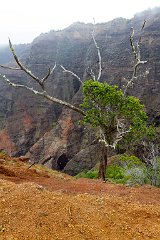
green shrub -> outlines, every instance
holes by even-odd
[[[76,178],[82,178],[97,179],[98,177],[98,171],[96,170],[91,170],[87,171],[89,170],[85,170],[76,175]]]
[[[137,157],[133,155],[129,156],[128,154],[123,154],[122,156],[121,154],[118,160],[118,162],[121,166],[130,168],[134,166],[141,166],[145,164]]]
[[[106,174],[106,178],[113,181],[113,182],[125,184],[130,177],[130,176],[125,175],[125,169],[123,167],[116,165],[111,165],[107,167]]]
[[[124,155],[116,156],[115,160],[111,165],[107,166],[106,173],[106,179],[111,180],[112,182],[130,185],[141,184],[139,185],[148,184],[152,184],[153,170],[151,166],[147,167],[140,159],[135,156],[130,156],[126,154],[122,154]],[[94,179],[98,178],[98,170],[84,170],[84,171],[76,175],[76,178],[87,178]],[[157,160],[157,169],[156,174],[157,172],[156,179],[156,186],[160,187],[160,156]]]
[[[124,155],[120,155],[116,163],[117,164],[123,168],[124,172],[123,174],[126,181],[123,182],[130,185],[139,184],[143,184],[148,183],[148,179],[147,168],[145,164],[138,158],[137,157],[132,155],[130,156],[126,154],[122,154]]]
[[[117,165],[112,165],[108,167],[107,168],[106,172],[107,178],[119,179],[122,179],[124,175],[124,169],[121,167]]]

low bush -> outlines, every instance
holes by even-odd
[[[131,185],[140,184],[138,185],[148,184],[152,184],[153,182],[153,177],[155,174],[155,170],[150,166],[146,166],[140,159],[135,156],[130,156],[126,154],[116,156],[115,160],[107,167],[106,174],[106,179],[116,183]],[[98,178],[98,170],[84,170],[84,171],[76,175],[76,178],[87,178],[94,179]],[[156,180],[156,186],[160,186],[160,158],[157,159]]]
[[[76,178],[82,178],[97,179],[98,177],[98,171],[96,170],[91,170],[87,171],[89,170],[85,170],[76,175]]]
[[[106,178],[113,181],[113,182],[120,183],[124,184],[129,178],[129,176],[125,176],[125,171],[123,167],[116,165],[111,165],[107,167],[106,174]]]

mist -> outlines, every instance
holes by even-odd
[[[8,38],[9,36],[14,44],[25,43],[29,43],[36,37],[42,33],[47,32],[51,30],[58,30],[63,29],[67,27],[73,23],[78,21],[88,23],[93,22],[93,16],[97,23],[106,22],[115,18],[120,17],[128,18],[128,19],[133,17],[135,13],[143,11],[149,8],[152,8],[156,6],[160,6],[160,0],[141,0],[136,3],[136,1],[120,0],[114,0],[110,1],[104,0],[95,1],[91,0],[83,0],[79,1],[71,0],[65,1],[61,0],[57,1],[49,0],[42,1],[36,0],[27,0],[29,1],[17,0],[12,1],[6,0],[1,2],[0,17],[0,22],[3,23],[0,28],[1,34],[0,40],[0,44],[8,44]]]

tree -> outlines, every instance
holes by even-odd
[[[122,90],[118,90],[118,86],[111,86],[106,83],[100,83],[99,81],[101,77],[102,67],[102,61],[100,51],[97,43],[94,36],[94,31],[93,29],[92,36],[95,47],[97,51],[98,59],[98,71],[97,78],[92,69],[87,70],[89,76],[91,80],[83,82],[76,74],[69,70],[65,69],[65,67],[61,66],[62,70],[76,77],[78,81],[82,84],[84,99],[83,103],[78,107],[54,97],[54,96],[49,95],[45,87],[45,84],[50,75],[52,74],[56,67],[56,62],[52,69],[49,69],[47,74],[41,79],[37,77],[21,63],[17,56],[10,40],[9,41],[10,49],[17,64],[19,68],[8,67],[1,65],[1,67],[13,70],[21,70],[24,72],[40,85],[41,91],[31,88],[26,85],[16,84],[10,81],[5,75],[1,75],[6,82],[10,85],[17,88],[24,88],[53,102],[58,103],[77,112],[83,116],[83,123],[89,123],[93,126],[99,127],[99,136],[98,140],[102,155],[101,160],[99,171],[99,177],[105,182],[105,174],[107,163],[107,150],[109,146],[115,148],[118,142],[124,138],[127,134],[136,133],[137,129],[139,129],[139,135],[144,135],[140,133],[145,132],[144,129],[147,129],[146,121],[147,119],[144,109],[143,105],[141,105],[139,100],[132,96],[127,96],[127,91],[129,87],[133,84],[137,77],[137,70],[140,65],[146,63],[146,61],[141,61],[140,56],[140,49],[141,35],[136,45],[133,40],[134,33],[133,29],[130,37],[130,41],[135,60],[132,77],[127,81],[126,79],[126,84]],[[144,23],[141,30],[142,31],[144,27],[145,23]]]
[[[140,100],[135,97],[131,96],[126,96],[122,90],[118,90],[118,86],[112,86],[106,83],[102,83],[90,80],[83,83],[83,93],[84,97],[82,106],[85,110],[85,114],[83,122],[86,123],[90,123],[94,127],[99,127],[99,140],[103,153],[101,159],[99,172],[99,176],[105,181],[105,175],[107,163],[107,151],[104,150],[110,147],[115,149],[119,141],[126,137],[132,136],[133,138],[140,139],[147,135],[150,128],[148,128],[147,123],[147,116],[144,110],[144,106],[140,102]]]

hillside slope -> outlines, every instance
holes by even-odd
[[[18,159],[5,157],[1,155],[0,164],[0,240],[22,240],[20,239],[29,240],[37,239],[41,240],[57,240],[61,239],[82,240],[86,239],[91,240],[126,240],[135,239],[139,240],[143,239],[147,240],[151,239],[160,240],[160,190],[150,186],[138,187],[129,187],[121,185],[116,185],[108,183],[102,183],[97,180],[92,180],[82,179],[76,180],[67,175],[38,166],[34,166],[28,169],[29,165]]]

